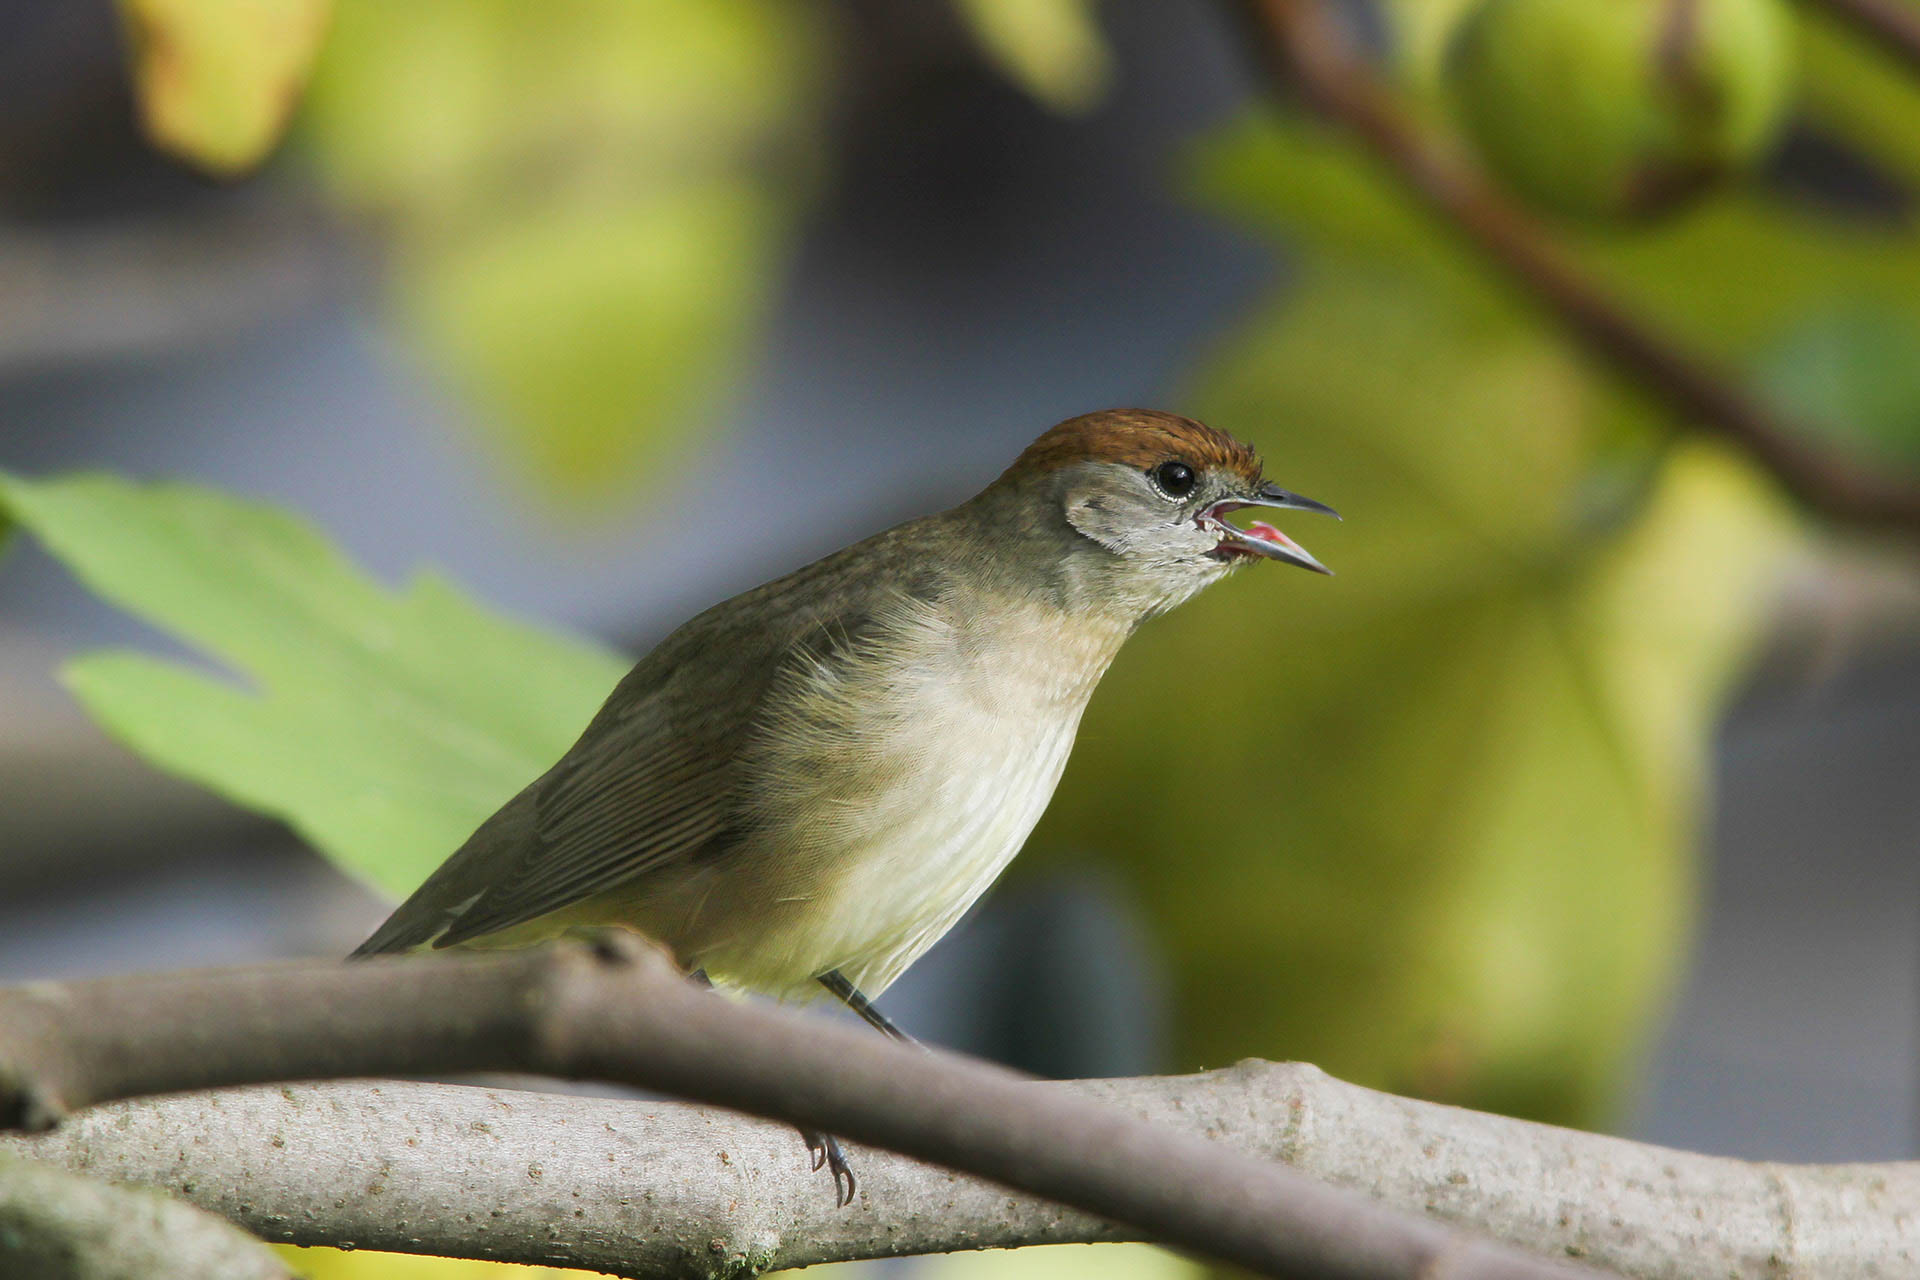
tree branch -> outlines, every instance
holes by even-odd
[[[790,1128],[703,1107],[432,1084],[357,1082],[239,1090],[120,1103],[80,1115],[53,1134],[0,1141],[0,1148],[111,1180],[163,1185],[269,1239],[582,1267],[677,1280],[706,1280],[744,1270],[967,1249],[1143,1238],[1140,1233],[880,1151],[855,1151],[866,1201],[838,1210],[809,1171]],[[1780,1166],[1704,1156],[1395,1097],[1340,1082],[1307,1065],[1252,1063],[1201,1075],[1040,1086],[1106,1101],[1154,1123],[1213,1137],[1263,1160],[1282,1160],[1315,1177],[1555,1257],[1575,1256],[1646,1280],[1860,1278],[1913,1272],[1920,1254],[1920,1165]]]
[[[290,1272],[266,1246],[221,1218],[154,1190],[114,1186],[34,1161],[0,1157],[0,1274],[53,1280],[289,1280]]]
[[[1278,74],[1288,76],[1310,102],[1362,140],[1411,194],[1454,227],[1496,267],[1535,298],[1600,359],[1667,402],[1683,425],[1736,444],[1807,508],[1852,526],[1920,537],[1920,484],[1886,475],[1819,445],[1807,432],[1609,297],[1560,249],[1538,222],[1495,190],[1475,165],[1402,113],[1321,0],[1241,0],[1264,61]],[[1828,0],[1829,4],[1869,8],[1874,0]]]
[[[1900,0],[1814,0],[1816,5],[1823,8],[1861,35],[1884,48],[1908,64],[1909,70],[1920,71],[1920,12]]]
[[[955,1168],[1132,1226],[1149,1237],[1274,1276],[1379,1280],[1455,1274],[1494,1280],[1563,1280],[1583,1273],[1464,1235],[1192,1135],[1144,1123],[1108,1106],[951,1055],[921,1053],[824,1020],[734,1002],[691,987],[661,954],[627,934],[587,947],[568,943],[526,951],[419,955],[341,965],[315,962],[0,989],[0,1125],[42,1128],[73,1108],[145,1094],[290,1079],[500,1070],[607,1081],[661,1091],[828,1131]]]

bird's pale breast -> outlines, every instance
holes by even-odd
[[[875,638],[827,660],[799,663],[776,693],[748,772],[760,816],[752,846],[729,868],[728,903],[703,903],[701,927],[681,945],[718,978],[777,995],[809,993],[814,975],[836,967],[870,995],[885,988],[986,890],[1024,843],[1056,788],[1088,697],[1123,635],[1062,624],[1056,612],[1037,605],[993,610],[991,631],[965,611],[906,603]]]

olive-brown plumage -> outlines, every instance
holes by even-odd
[[[1240,506],[1326,510],[1264,483],[1258,457],[1232,437],[1182,417],[1146,410],[1116,410],[1076,417],[1044,433],[987,489],[954,509],[905,523],[705,611],[635,665],[565,756],[484,823],[355,954],[433,946],[522,944],[575,925],[627,925],[667,945],[690,970],[785,998],[813,993],[830,974],[875,995],[957,920],[1017,852],[1053,792],[1089,696],[1126,636],[1144,619],[1174,606],[1250,558],[1321,567],[1295,544],[1264,524],[1237,530],[1224,516]]]

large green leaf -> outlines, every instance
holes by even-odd
[[[393,895],[409,891],[490,812],[563,753],[624,669],[621,659],[597,647],[512,622],[481,608],[441,578],[423,574],[401,591],[389,591],[362,575],[313,528],[269,506],[182,484],[143,485],[100,474],[34,481],[0,475],[0,506],[96,593],[228,667],[238,682],[187,663],[131,652],[99,652],[70,663],[65,678],[92,715],[148,761],[260,811],[281,817],[345,869]]]
[[[1275,480],[1339,506],[1347,523],[1294,530],[1339,575],[1331,580],[1254,570],[1141,631],[1100,690],[1030,866],[1069,848],[1091,848],[1125,868],[1176,972],[1182,1067],[1258,1054],[1311,1060],[1351,1080],[1560,1120],[1592,1122],[1607,1113],[1672,975],[1689,917],[1692,851],[1711,723],[1763,617],[1772,577],[1789,540],[1761,485],[1736,463],[1700,447],[1646,456],[1633,483],[1598,484],[1595,448],[1619,405],[1570,352],[1540,331],[1475,312],[1408,280],[1327,260],[1314,263],[1296,295],[1250,322],[1206,375],[1194,409],[1260,445]]]

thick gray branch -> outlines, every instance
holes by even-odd
[[[0,1123],[46,1126],[78,1107],[153,1093],[279,1080],[504,1070],[623,1083],[802,1124],[965,1171],[1127,1224],[1147,1236],[1274,1276],[1377,1280],[1454,1275],[1500,1280],[1563,1280],[1579,1271],[1473,1238],[1186,1132],[1142,1122],[1119,1109],[970,1060],[909,1050],[863,1031],[697,991],[658,953],[631,938],[595,945],[562,944],[530,951],[409,956],[351,964],[308,963],[0,989]]]
[[[431,1084],[358,1082],[250,1089],[122,1103],[81,1114],[51,1135],[0,1140],[0,1146],[101,1178],[165,1186],[271,1240],[496,1258],[702,1280],[745,1270],[950,1250],[1141,1238],[1139,1233],[907,1159],[867,1150],[853,1152],[867,1195],[852,1209],[835,1209],[789,1128],[703,1107]],[[1153,1122],[1214,1138],[1396,1206],[1504,1239],[1547,1256],[1576,1256],[1645,1280],[1884,1277],[1920,1273],[1920,1165],[1781,1166],[1702,1156],[1395,1097],[1340,1082],[1309,1066],[1251,1062],[1205,1075],[1044,1085],[1109,1101]]]
[[[220,1218],[157,1191],[111,1185],[33,1161],[0,1157],[0,1274],[44,1280],[287,1280],[291,1273],[265,1245]]]

